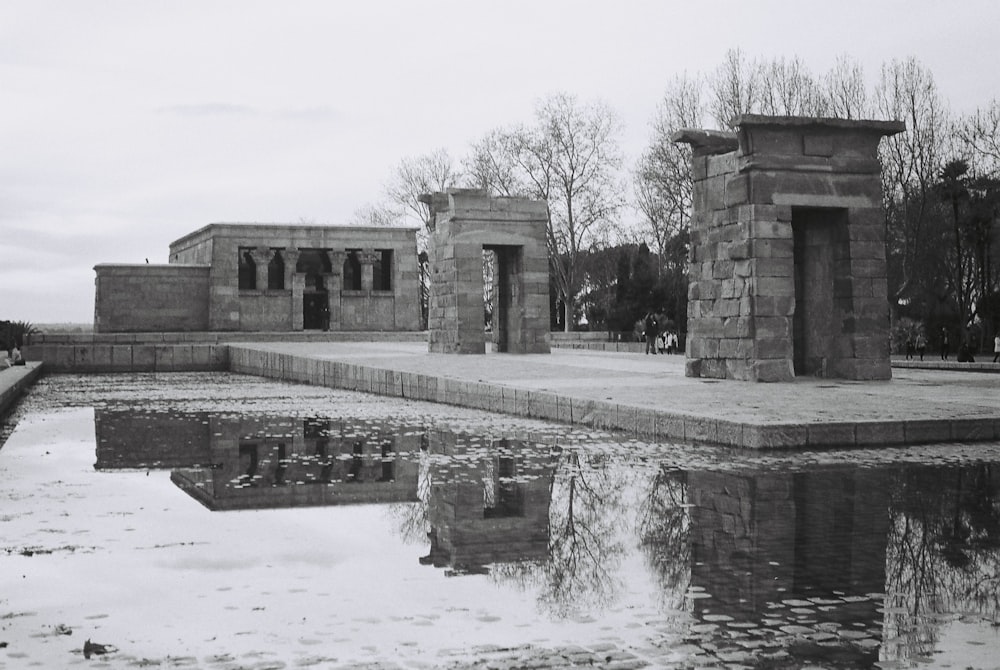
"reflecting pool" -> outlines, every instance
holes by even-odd
[[[85,640],[104,645],[100,660],[112,667],[515,667],[834,667],[839,668],[998,667],[1000,660],[1000,445],[946,445],[876,450],[753,453],[682,444],[652,444],[605,433],[454,408],[222,374],[47,377],[17,410],[18,424],[0,454],[0,668],[84,662]]]

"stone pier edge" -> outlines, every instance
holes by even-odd
[[[2,420],[17,401],[34,383],[43,372],[44,364],[40,362],[29,362],[24,366],[16,366],[0,371],[0,410],[0,420]]]
[[[829,422],[806,424],[759,424],[686,414],[497,384],[465,380],[259,349],[247,345],[229,344],[229,371],[287,381],[463,407],[530,418],[618,431],[646,439],[707,443],[722,446],[756,449],[788,449],[845,447],[879,447],[951,442],[994,441],[1000,439],[1000,418],[981,418],[938,420]]]

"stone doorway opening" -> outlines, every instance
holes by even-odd
[[[846,209],[791,207],[792,221],[795,306],[793,316],[793,368],[795,376],[812,375],[828,377],[828,367],[833,361],[850,354],[843,349],[850,346],[846,331],[850,325],[853,312],[850,248]]]
[[[492,335],[492,348],[495,353],[508,353],[511,349],[512,333],[515,339],[521,328],[520,318],[523,313],[521,298],[523,294],[521,264],[524,249],[520,246],[506,245],[483,245],[484,267],[484,289],[486,328]]]
[[[302,298],[303,330],[328,330],[330,321],[329,300],[329,294],[326,279],[333,272],[328,254],[323,249],[301,249],[296,268],[296,272],[302,274],[304,280]]]

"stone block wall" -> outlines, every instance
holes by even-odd
[[[416,230],[407,228],[246,224],[211,224],[172,243],[170,249],[171,263],[210,259],[210,330],[224,331],[299,330],[303,329],[303,274],[296,271],[296,262],[306,250],[318,250],[325,255],[331,268],[322,276],[326,287],[331,330],[420,330],[419,281],[416,252]],[[381,250],[392,251],[391,290],[374,290],[372,280],[373,262]],[[239,288],[239,252],[251,248],[257,262],[257,288],[248,290]],[[347,253],[357,254],[362,272],[362,291],[350,290],[343,286],[343,265]],[[283,289],[267,289],[266,266],[276,250],[280,250],[285,263],[285,280]]]
[[[903,130],[902,123],[746,115],[736,118],[737,132],[681,131],[673,139],[692,145],[693,207],[691,234],[686,375],[757,381],[788,381],[801,374],[860,379],[890,378],[884,224],[877,146],[882,136]]]
[[[102,264],[96,266],[95,332],[110,333],[116,332],[181,331],[207,330],[209,321],[208,285],[210,268],[203,265],[120,265]]]
[[[509,288],[510,301],[505,310],[506,320],[495,327],[504,331],[501,349],[513,353],[549,353],[548,335],[548,258],[545,244],[546,206],[544,202],[517,198],[490,198],[483,191],[457,190],[425,196],[430,206],[435,223],[429,247],[431,274],[431,293],[428,313],[429,351],[439,353],[485,353],[483,250],[489,249],[497,251]]]
[[[172,243],[168,265],[96,265],[95,333],[220,331],[279,332],[323,329],[343,331],[415,331],[420,329],[420,278],[416,252],[416,229],[397,228],[236,224],[211,224]],[[348,253],[359,261],[362,290],[344,290],[342,273]],[[254,282],[240,284],[240,259],[247,253],[255,262]],[[269,283],[269,263],[279,255],[284,264],[283,282]],[[383,285],[374,281],[375,268],[384,261],[388,268]],[[306,286],[307,275],[313,285]]]

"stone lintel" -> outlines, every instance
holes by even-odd
[[[685,143],[690,145],[696,156],[723,154],[734,151],[738,148],[737,135],[733,132],[699,129],[682,129],[670,135],[670,140],[675,143]]]
[[[742,114],[732,118],[731,126],[741,128],[764,127],[798,129],[806,128],[827,129],[855,132],[865,132],[876,133],[883,136],[891,136],[906,130],[905,122],[896,120],[889,121],[881,120],[858,120],[827,117],[795,116],[773,116],[754,114]]]

